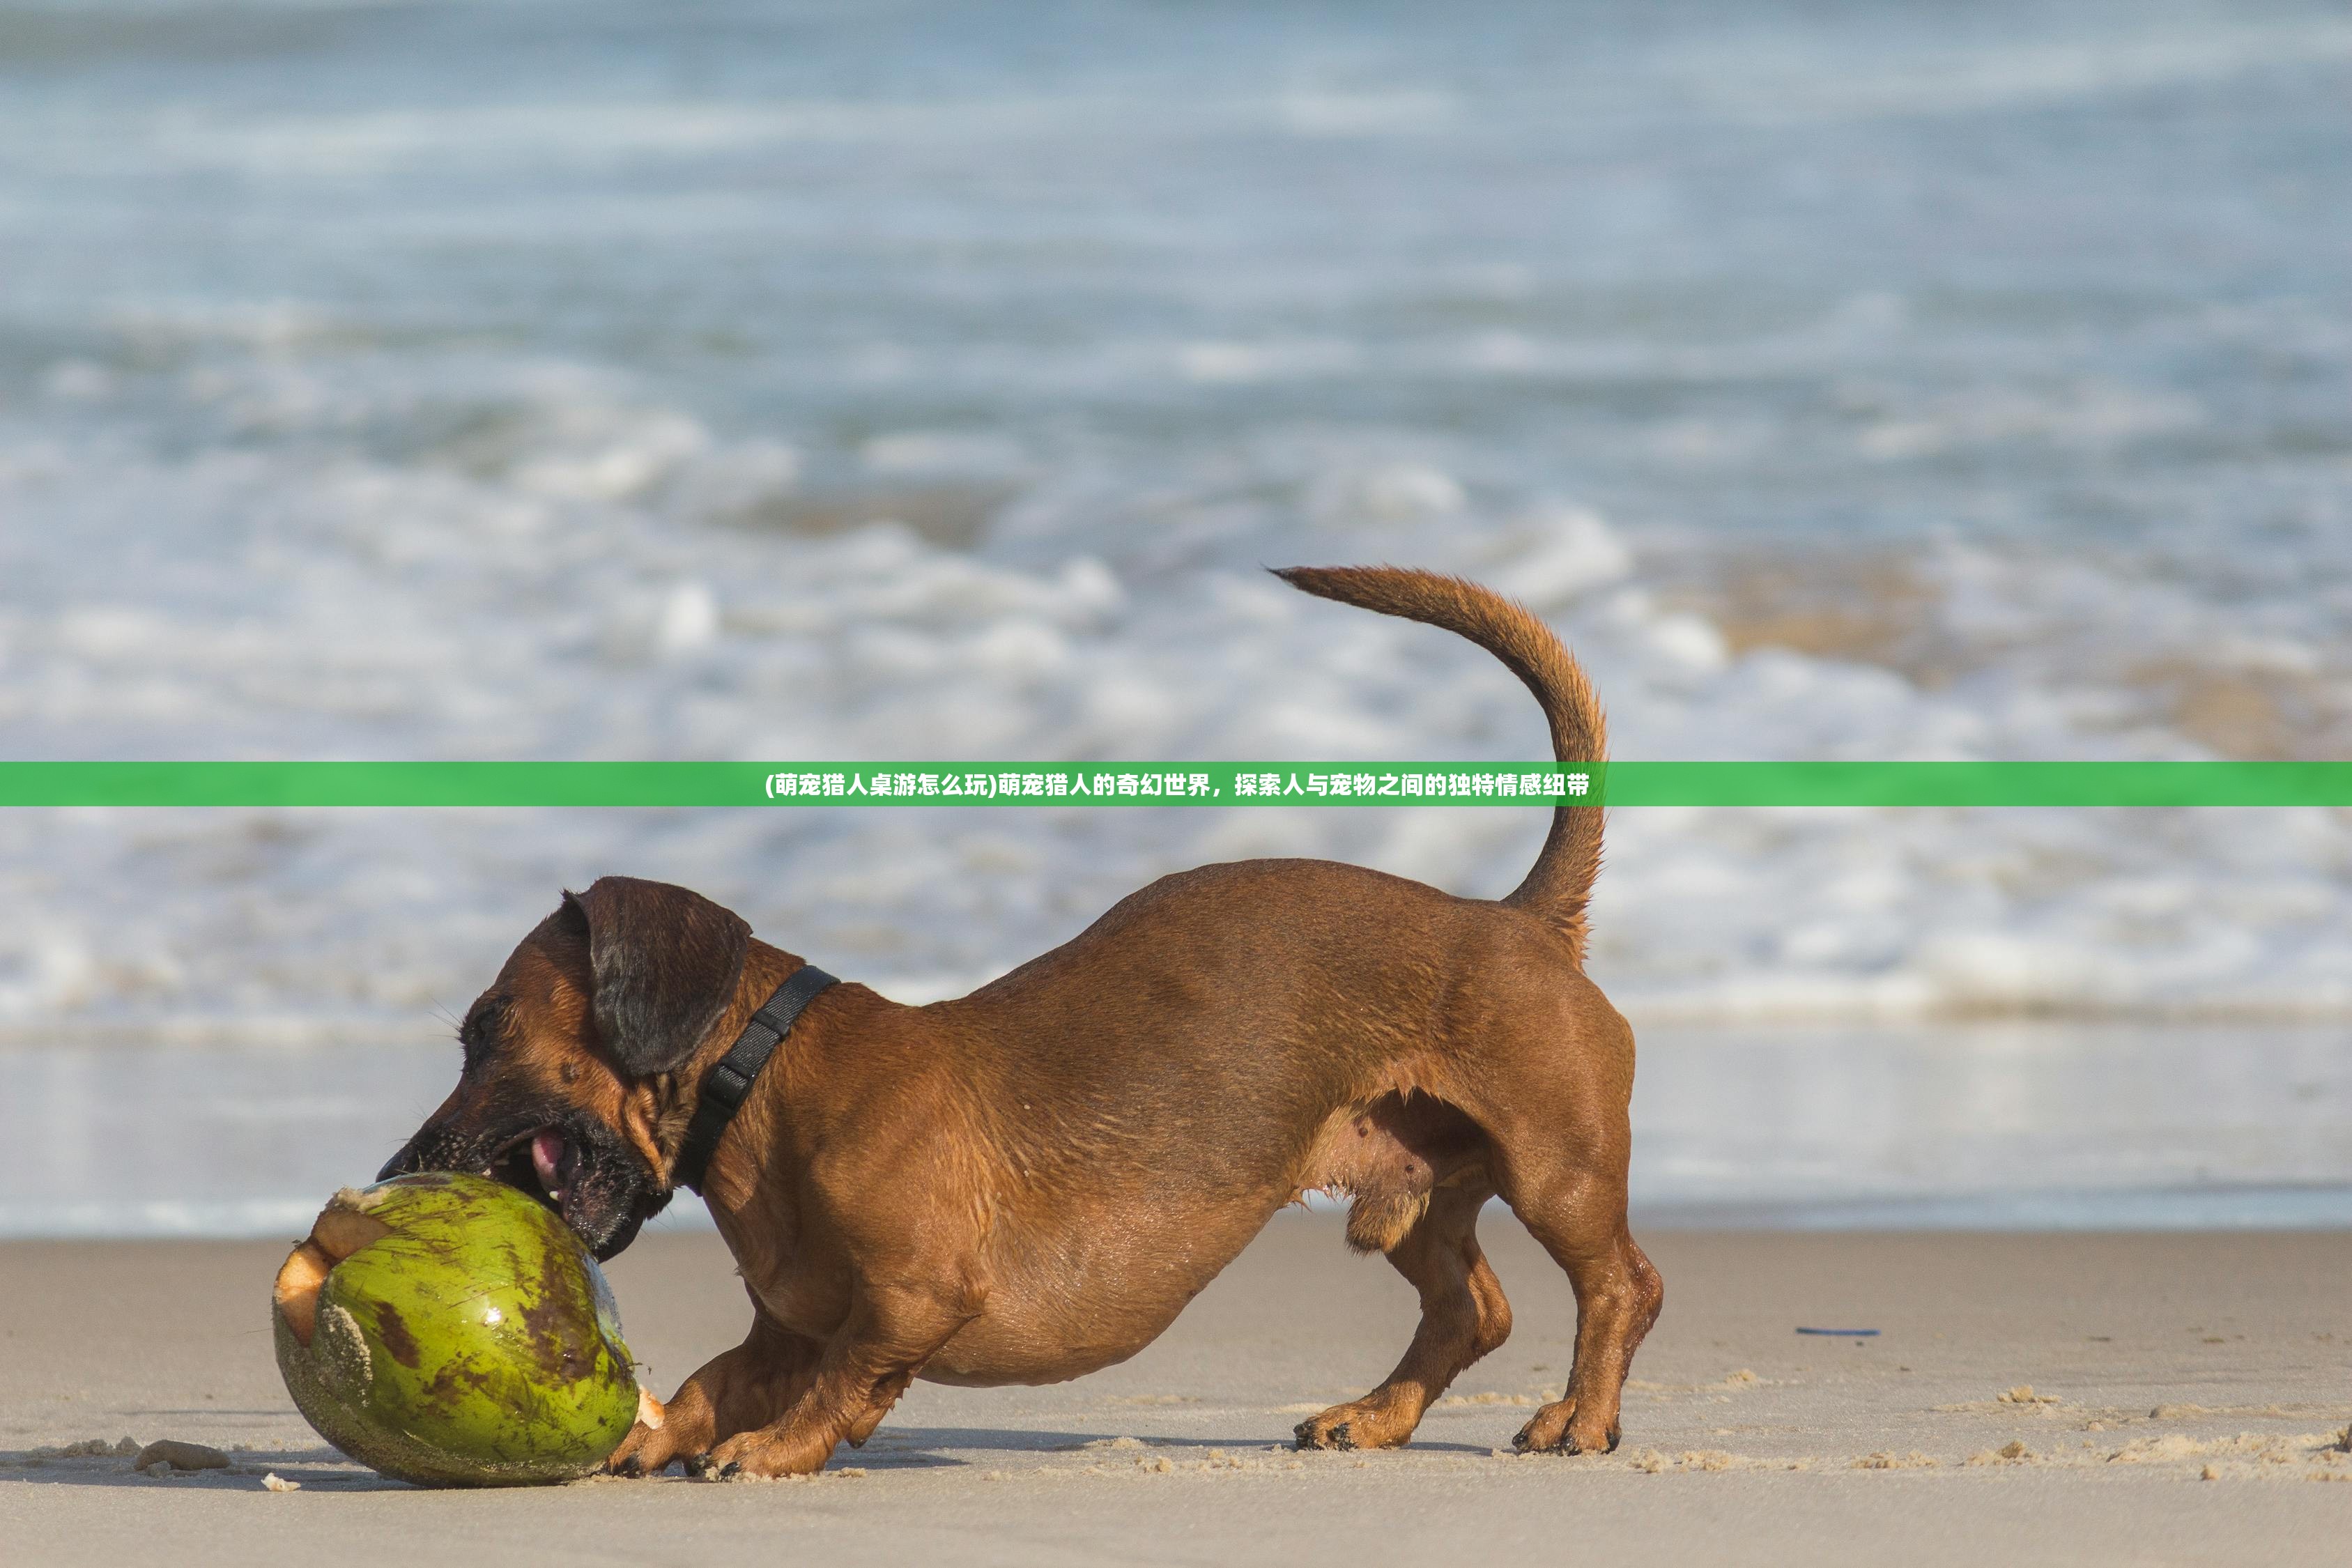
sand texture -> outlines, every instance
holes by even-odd
[[[1654,1559],[1807,1563],[2325,1561],[2351,1552],[2352,1235],[2032,1236],[1658,1233],[1645,1238],[1668,1281],[1667,1311],[1636,1366],[1618,1453],[1574,1459],[1511,1457],[1509,1436],[1566,1373],[1572,1318],[1563,1279],[1505,1215],[1483,1227],[1517,1317],[1511,1342],[1465,1374],[1405,1451],[1296,1455],[1286,1442],[1297,1420],[1376,1384],[1410,1336],[1412,1294],[1382,1263],[1349,1258],[1333,1215],[1286,1215],[1154,1346],[1129,1364],[1057,1388],[966,1391],[919,1384],[869,1444],[814,1480],[718,1485],[671,1479],[494,1493],[426,1492],[388,1483],[336,1458],[302,1425],[277,1380],[265,1303],[280,1246],[236,1243],[11,1243],[0,1248],[0,1554],[21,1563],[417,1563],[464,1545],[466,1560],[508,1563],[1303,1562],[1486,1563],[1631,1551]],[[611,1268],[636,1349],[661,1391],[740,1335],[748,1312],[715,1237],[674,1234],[646,1238]],[[138,1447],[172,1437],[226,1453],[227,1469],[137,1472]],[[1797,1327],[1879,1328],[1874,1340],[1798,1336]]]

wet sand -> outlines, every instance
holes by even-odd
[[[1333,1215],[1287,1214],[1151,1348],[1129,1364],[1056,1388],[968,1391],[919,1384],[868,1446],[815,1480],[716,1486],[677,1479],[495,1493],[425,1492],[385,1483],[328,1451],[292,1412],[275,1374],[263,1301],[281,1246],[250,1243],[5,1243],[0,1260],[0,1559],[20,1563],[408,1563],[449,1557],[508,1563],[1286,1562],[1343,1552],[1349,1561],[1462,1563],[1603,1553],[1790,1563],[2284,1561],[2340,1555],[2352,1541],[2352,1456],[2333,1447],[2352,1415],[2352,1234],[1985,1236],[1662,1232],[1644,1237],[1668,1280],[1667,1311],[1636,1366],[1618,1453],[1574,1459],[1509,1457],[1508,1438],[1568,1366],[1572,1317],[1564,1281],[1505,1215],[1484,1227],[1517,1318],[1511,1342],[1468,1373],[1400,1453],[1294,1455],[1286,1441],[1296,1420],[1377,1383],[1411,1333],[1412,1294],[1382,1263],[1347,1256]],[[649,1237],[611,1268],[636,1349],[661,1391],[740,1335],[748,1312],[715,1237]],[[233,1451],[231,1472],[152,1480],[115,1454],[58,1457],[36,1450],[122,1436],[189,1438]],[[1879,1328],[1871,1340],[1799,1336],[1797,1327]]]

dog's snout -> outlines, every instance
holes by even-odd
[[[404,1145],[383,1164],[375,1176],[377,1182],[387,1181],[399,1176],[414,1173],[424,1167],[417,1151],[420,1139],[414,1139]]]

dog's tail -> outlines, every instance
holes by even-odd
[[[1525,607],[1467,580],[1423,571],[1393,567],[1300,568],[1276,569],[1276,574],[1306,593],[1434,626],[1460,635],[1496,656],[1528,686],[1539,703],[1549,722],[1554,755],[1561,763],[1597,771],[1607,756],[1603,711],[1584,671],[1552,631]],[[1523,881],[1504,901],[1542,915],[1568,936],[1580,963],[1585,944],[1587,903],[1601,859],[1603,813],[1598,805],[1571,805],[1563,796],[1539,856]]]

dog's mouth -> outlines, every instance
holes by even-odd
[[[582,1144],[568,1135],[561,1125],[551,1124],[529,1131],[513,1139],[492,1158],[481,1173],[533,1195],[560,1215],[565,1214],[566,1198],[577,1189],[586,1159]]]
[[[665,1207],[670,1195],[618,1136],[593,1121],[532,1120],[483,1138],[429,1125],[383,1169],[379,1179],[423,1170],[470,1170],[529,1194],[551,1209],[603,1262],[631,1243],[643,1223]]]

